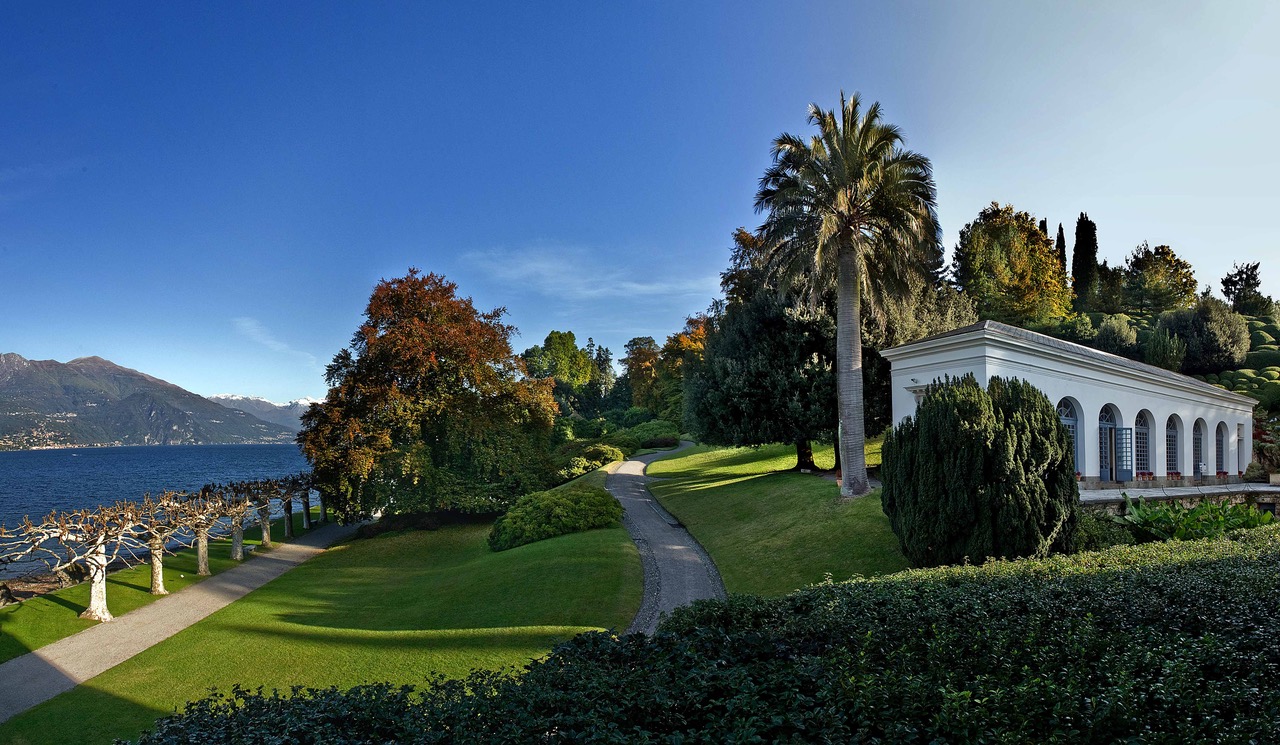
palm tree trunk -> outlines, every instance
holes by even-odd
[[[841,492],[842,497],[858,497],[870,492],[865,463],[865,434],[860,317],[860,281],[853,249],[846,247],[840,250],[837,259],[837,338],[836,371],[839,417],[841,428],[839,448],[842,471]]]

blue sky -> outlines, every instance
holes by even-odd
[[[1214,289],[1233,262],[1263,261],[1264,292],[1280,296],[1276,211],[1279,206],[1280,4],[1270,3],[582,3],[381,3],[13,3],[0,5],[0,349],[43,360],[99,355],[205,394],[228,392],[282,399],[323,395],[322,366],[351,337],[374,282],[414,267],[445,274],[482,308],[507,306],[522,350],[557,328],[620,349],[634,335],[666,336],[714,297],[734,227],[759,225],[750,204],[773,137],[784,131],[804,133],[807,103],[835,106],[841,88],[877,101],[935,167],[947,247],[983,206],[996,199],[1065,225],[1070,245],[1075,217],[1084,210],[1098,223],[1101,256],[1117,264],[1141,240],[1172,245]]]

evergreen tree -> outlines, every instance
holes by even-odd
[[[1243,361],[1250,347],[1250,341],[1247,323],[1243,317],[1235,312],[1223,301],[1209,296],[1202,296],[1195,307],[1166,312],[1160,316],[1159,326],[1185,343],[1186,349],[1183,371],[1189,373],[1214,373],[1237,368]]]
[[[1143,358],[1146,363],[1152,365],[1176,372],[1180,370],[1183,366],[1187,350],[1187,345],[1183,340],[1170,334],[1167,328],[1159,322],[1156,328],[1147,340],[1143,350]]]
[[[1262,294],[1260,290],[1259,262],[1232,265],[1234,269],[1220,280],[1224,296],[1231,302],[1233,310],[1244,315],[1257,316],[1272,316],[1275,312],[1275,304],[1271,297]]]
[[[1078,493],[1070,438],[1053,405],[1043,393],[1024,381],[993,378],[985,391],[971,375],[930,385],[915,414],[891,430],[884,443],[882,504],[907,558],[917,567],[982,561],[992,557],[1010,558],[1072,549],[1078,509]]]
[[[1107,315],[1098,328],[1093,346],[1102,351],[1126,357],[1132,357],[1137,352],[1137,334],[1129,316],[1123,314]]]
[[[1039,229],[1042,235],[1047,238],[1048,236],[1048,232],[1047,219],[1042,217],[1038,224]]]
[[[1128,257],[1124,270],[1123,289],[1126,306],[1132,311],[1146,313],[1158,313],[1168,310],[1190,306],[1195,302],[1197,283],[1190,263],[1176,255],[1169,246],[1162,245],[1152,248],[1144,241]]]
[[[1066,243],[1062,224],[1059,222],[1057,233],[1055,247],[1059,265],[1064,275],[1067,275],[1068,268],[1066,250]]]
[[[1095,296],[1095,283],[1098,277],[1098,248],[1096,224],[1088,218],[1087,213],[1082,212],[1078,218],[1076,226],[1071,268],[1073,283],[1072,287],[1076,297],[1077,310],[1091,310]]]

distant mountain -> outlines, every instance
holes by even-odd
[[[65,363],[49,360],[27,360],[18,354],[0,354],[0,451],[55,446],[99,445],[221,444],[275,443],[293,441],[293,430],[223,406],[164,381],[98,357],[84,357]]]
[[[260,419],[286,427],[295,433],[301,429],[300,418],[307,410],[312,403],[321,403],[321,399],[307,398],[298,399],[284,403],[276,403],[261,397],[243,396],[231,394],[217,394],[206,398],[221,405],[248,413]]]

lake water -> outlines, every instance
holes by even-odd
[[[208,483],[273,478],[307,470],[307,464],[296,444],[261,445],[148,446],[0,452],[0,521],[13,528],[26,514],[37,520],[51,511],[89,507],[124,499],[137,500],[146,492],[155,493],[165,490],[194,490]]]

